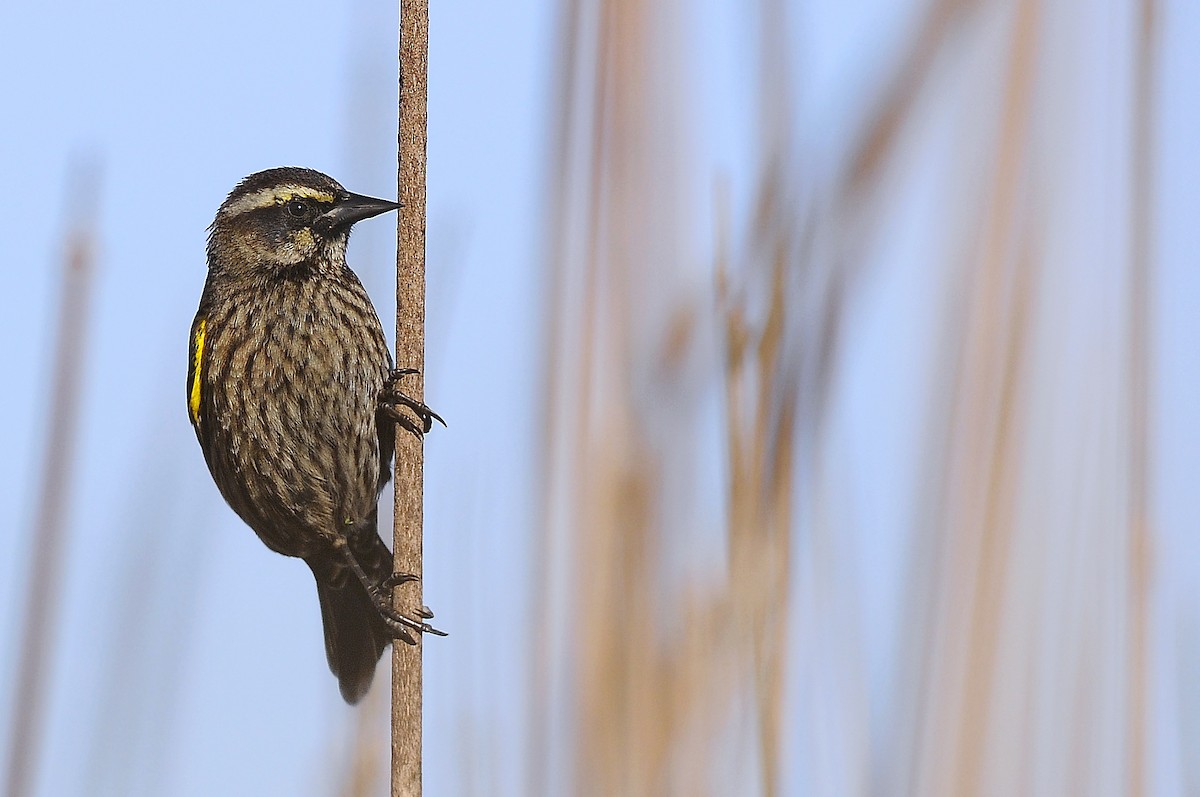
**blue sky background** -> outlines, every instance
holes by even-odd
[[[363,1],[168,4],[8,3],[0,7],[0,175],[0,368],[8,388],[0,392],[0,510],[0,685],[13,681],[41,454],[63,241],[77,201],[68,195],[77,163],[95,170],[97,266],[84,371],[82,433],[70,502],[68,556],[37,795],[315,795],[332,793],[358,714],[343,704],[325,664],[315,592],[307,567],[269,553],[220,501],[187,423],[184,401],[187,333],[203,283],[206,226],[229,189],[245,174],[278,165],[306,165],[329,173],[355,192],[395,195],[396,7]],[[451,636],[426,644],[426,793],[521,794],[530,538],[537,486],[532,482],[543,297],[540,287],[556,5],[550,0],[457,0],[433,3],[430,88],[427,399],[450,423],[427,438],[425,598]],[[1197,275],[1200,162],[1200,14],[1181,0],[1165,6],[1156,312],[1156,508],[1162,529],[1155,624],[1159,700],[1153,761],[1158,794],[1189,794],[1185,760],[1200,753],[1200,693],[1191,685],[1199,662],[1200,497],[1193,485],[1200,468],[1200,280]],[[902,532],[910,412],[919,415],[921,396],[901,383],[923,342],[919,226],[930,209],[905,205],[894,214],[875,275],[864,282],[842,380],[844,401],[834,435],[855,507],[864,632],[881,693],[896,619],[891,603],[903,568]],[[908,3],[861,0],[807,4],[793,19],[797,125],[814,174],[832,172],[845,138],[918,18]],[[682,37],[695,80],[680,88],[697,119],[693,144],[698,173],[729,179],[735,228],[746,230],[756,177],[753,25],[736,2],[702,1]],[[394,229],[390,216],[357,227],[349,256],[390,328]],[[810,761],[789,782],[837,795],[842,784]],[[1128,8],[1103,2],[1101,48],[1127,31]],[[713,247],[707,237],[692,247],[698,282],[706,280]],[[1113,145],[1099,136],[1071,142],[1080,149]],[[870,398],[883,392],[896,398],[884,413]],[[7,718],[12,695],[0,689],[0,717]],[[374,691],[387,692],[386,666],[379,668]],[[375,717],[381,742],[387,738],[383,711]],[[937,148],[921,162],[936,170]],[[850,754],[835,745],[824,760]]]

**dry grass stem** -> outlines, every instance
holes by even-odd
[[[418,369],[404,388],[416,401],[422,401],[424,360],[427,118],[429,19],[428,0],[401,0],[399,46],[400,81],[398,136],[399,157],[398,176],[397,279],[396,362],[399,367]],[[392,797],[417,797],[422,792],[422,638],[417,634],[415,645],[393,644],[392,721],[392,767],[391,790]],[[397,426],[394,478],[394,542],[395,572],[415,574],[419,578],[395,590],[398,608],[423,605],[421,588],[423,536],[423,441]]]
[[[45,717],[46,677],[53,654],[52,640],[59,626],[58,608],[61,597],[67,511],[73,490],[75,456],[82,398],[81,377],[86,362],[90,301],[94,274],[95,184],[77,177],[68,196],[84,198],[85,206],[67,236],[62,271],[62,290],[52,369],[46,444],[33,534],[32,561],[28,569],[28,585],[11,720],[5,794],[9,797],[22,797],[33,792]]]

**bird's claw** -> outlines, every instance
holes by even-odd
[[[410,582],[419,581],[420,577],[412,573],[396,572],[384,579],[381,586],[386,589],[391,589],[401,584]]]
[[[419,373],[418,369],[409,368],[391,369],[379,397],[379,409],[387,417],[415,436],[420,437],[431,430],[434,419],[446,427],[444,419],[425,404],[396,389],[395,384],[401,377]],[[406,407],[416,414],[419,424],[399,409],[397,405]]]
[[[410,645],[416,645],[416,640],[411,632],[415,631],[422,634],[431,634],[445,637],[447,633],[436,628],[424,621],[433,617],[432,613],[428,611],[428,607],[422,606],[418,611],[414,612],[420,619],[411,617],[404,613],[387,606],[380,606],[379,610],[385,623],[395,638],[399,639]]]
[[[414,616],[398,611],[386,602],[381,602],[378,607],[383,619],[396,638],[415,646],[416,641],[410,630],[446,637],[447,633],[435,628],[425,621],[433,618],[434,614],[425,604],[410,613]],[[396,572],[385,579],[381,585],[384,589],[391,589],[401,584],[419,581],[420,577],[411,573]]]

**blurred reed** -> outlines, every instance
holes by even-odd
[[[1157,3],[1141,0],[1117,76],[1130,78],[1124,102],[1097,112],[1083,100],[1082,77],[1103,64],[1084,56],[1111,29],[1064,30],[1064,4],[1024,0],[1007,5],[937,0],[925,5],[898,57],[880,67],[843,142],[820,152],[797,131],[788,18],[797,4],[767,0],[757,4],[756,178],[749,209],[733,208],[730,190],[718,184],[714,221],[697,219],[695,117],[686,56],[689,7],[681,0],[564,0],[558,27],[543,278],[546,324],[541,392],[541,509],[534,568],[527,795],[784,795],[1142,794],[1151,792],[1149,665],[1154,564],[1152,425]],[[928,336],[902,373],[921,401],[909,422],[919,429],[905,457],[905,500],[893,647],[886,656],[867,641],[861,558],[878,533],[838,504],[865,478],[839,463],[851,398],[845,381],[864,289],[895,255],[895,218],[914,192],[935,123],[952,133],[933,180],[938,216],[921,249],[921,292],[932,296]],[[9,795],[27,794],[38,742],[46,647],[56,629],[54,601],[69,476],[92,241],[86,217],[69,244],[50,430],[18,695],[10,738]],[[333,789],[346,797],[380,792],[384,757],[377,727],[384,689],[357,715],[350,759],[330,755]],[[110,720],[143,669],[122,670],[119,652],[147,646],[133,586],[125,592],[101,716]],[[131,749],[117,750],[98,733],[93,767],[107,783],[130,784]],[[160,667],[152,728],[165,727],[178,657]],[[716,228],[715,262],[694,263],[695,239]],[[1102,155],[1081,153],[1080,141],[1099,133],[1111,145]],[[497,791],[482,776],[463,779],[481,794]],[[488,750],[465,750],[464,767],[488,759]],[[139,586],[144,561],[125,580]]]
[[[769,152],[751,246],[720,270],[719,285],[695,295],[684,243],[707,226],[688,222],[686,171],[691,150],[679,21],[688,10],[682,3],[569,2],[563,10],[546,269],[547,303],[541,537],[535,551],[537,629],[532,687],[531,794],[730,794],[756,782],[764,794],[777,794],[781,737],[797,412],[800,405],[797,361],[820,347],[818,338],[799,351],[795,336],[805,262],[788,175],[773,180],[783,153]],[[724,449],[726,481],[711,485],[724,494],[697,501],[703,462]],[[725,400],[723,413],[705,412],[718,387]]]
[[[1151,326],[1155,288],[1155,249],[1154,236],[1156,151],[1158,108],[1159,21],[1162,15],[1156,0],[1142,0],[1137,4],[1132,75],[1131,230],[1130,239],[1128,307],[1130,341],[1128,367],[1130,434],[1130,528],[1129,545],[1131,633],[1129,659],[1130,742],[1128,746],[1127,794],[1138,796],[1152,791],[1147,758],[1151,728],[1149,702],[1150,601],[1154,519],[1151,476],[1153,420],[1151,416],[1154,363]]]
[[[55,349],[51,362],[47,432],[34,524],[31,535],[32,547],[22,634],[19,644],[13,707],[9,727],[5,793],[9,797],[23,797],[34,790],[45,721],[45,699],[49,689],[46,677],[54,657],[53,644],[60,625],[59,607],[62,587],[67,510],[73,490],[81,402],[87,386],[81,377],[85,367],[94,269],[98,181],[95,167],[77,167],[69,178],[67,194],[71,204],[63,255],[62,281]]]
[[[1063,23],[1054,5],[1024,0],[998,16],[1009,39],[994,52],[1004,67],[991,157],[967,162],[963,172],[982,182],[981,214],[961,219],[969,232],[963,252],[940,267],[956,287],[946,309],[945,346],[934,384],[925,500],[912,562],[906,657],[918,664],[898,684],[911,714],[900,720],[891,771],[908,794],[1144,794],[1146,603],[1149,528],[1146,515],[1146,291],[1136,289],[1149,267],[1138,219],[1137,183],[1151,156],[1145,139],[1110,160],[1063,150],[1057,134],[1110,137],[1123,120],[1111,111],[1088,120],[1068,63],[1089,58],[1079,41],[1060,60],[1048,57]],[[1100,182],[1123,200],[1094,206],[1076,166],[1107,175]],[[1144,85],[1135,85],[1123,108],[1152,115]],[[1135,29],[1128,51],[1136,59],[1145,34]],[[1131,241],[1132,258],[1120,249],[1122,239]]]
[[[735,238],[725,210],[712,291],[696,290],[686,242],[704,227],[690,218],[691,124],[683,41],[685,4],[628,0],[568,0],[560,15],[547,225],[542,517],[535,551],[537,635],[531,666],[530,794],[1145,794],[1148,656],[1153,539],[1149,474],[1151,355],[1154,6],[1147,0],[1108,74],[1133,78],[1114,105],[1089,105],[1080,82],[1115,59],[1096,43],[1125,31],[1097,24],[1064,46],[1063,6],[1027,0],[1006,5],[941,0],[927,6],[895,64],[885,63],[850,132],[831,154],[805,149],[793,124],[785,2],[759,3],[759,176],[745,241]],[[855,493],[854,475],[837,469],[833,435],[846,412],[845,373],[860,289],[890,263],[888,233],[917,185],[931,181],[941,203],[920,255],[934,316],[905,376],[918,397],[907,502],[893,659],[867,647],[853,539],[874,542],[832,498]],[[818,688],[788,650],[838,670],[835,693],[806,701]],[[933,178],[911,166],[932,147],[934,124],[953,137]],[[703,463],[723,459],[715,502]],[[1116,145],[1099,152],[1071,146],[1091,135]],[[714,393],[723,411],[705,412]]]
[[[379,735],[380,722],[387,707],[387,693],[382,689],[375,689],[369,693],[356,714],[352,728],[348,729],[351,735],[346,746],[348,754],[342,765],[342,772],[338,778],[335,793],[340,797],[367,797],[388,792],[386,776],[388,768],[383,741]],[[330,758],[335,760],[338,756],[334,753]]]

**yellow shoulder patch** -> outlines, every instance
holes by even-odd
[[[199,412],[201,399],[202,369],[206,332],[206,321],[201,319],[194,335],[193,348],[192,376],[189,393],[189,414],[193,424],[199,424]]]

